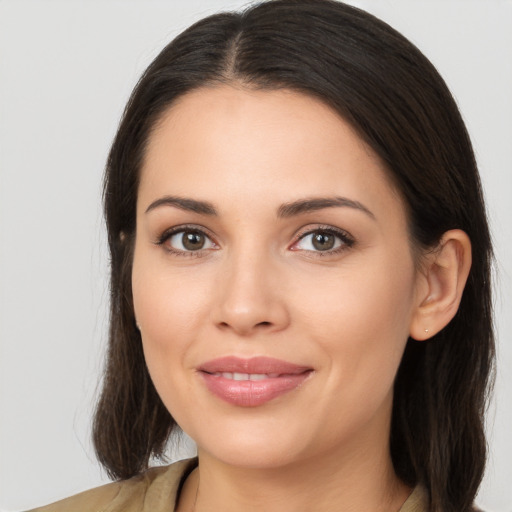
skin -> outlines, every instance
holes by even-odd
[[[134,305],[149,370],[161,398],[180,426],[197,442],[200,466],[186,481],[177,510],[194,510],[255,511],[398,510],[410,492],[393,471],[388,447],[394,378],[409,335],[426,338],[447,323],[439,314],[440,297],[463,288],[464,275],[448,282],[444,277],[459,273],[460,254],[469,243],[458,233],[446,237],[446,261],[429,273],[420,270],[413,257],[404,205],[391,184],[383,165],[344,120],[317,99],[292,91],[255,91],[225,85],[197,90],[182,97],[164,115],[151,136],[141,174],[137,208],[137,227],[132,277]],[[228,355],[243,357],[269,356],[315,369],[299,388],[255,408],[240,407],[224,402],[209,392],[196,370],[202,362]],[[345,197],[367,210],[350,205],[329,207],[280,218],[276,213],[284,203],[317,198]],[[203,230],[208,236],[203,250],[185,252],[179,234],[160,243],[167,229],[184,225]],[[338,252],[318,251],[304,234],[331,227],[349,234],[352,243],[337,239]],[[212,203],[218,214],[208,215],[165,204],[148,207],[167,195]]]

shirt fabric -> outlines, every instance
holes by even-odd
[[[174,511],[181,486],[186,478],[197,465],[197,457],[180,461],[168,466],[156,467],[150,469],[142,474],[127,480],[110,483],[94,489],[89,490],[49,505],[34,509],[29,512],[171,512],[169,505],[173,505],[172,511]],[[401,508],[399,512],[427,512],[428,501],[426,492],[423,487],[417,486]]]

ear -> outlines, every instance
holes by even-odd
[[[411,319],[410,336],[417,340],[425,340],[436,334],[446,326],[456,314],[469,273],[471,265],[471,243],[469,237],[464,231],[456,229],[446,232],[441,239],[439,245],[435,251],[426,255],[424,265],[418,274],[416,292],[416,305]]]

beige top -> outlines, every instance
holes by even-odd
[[[50,505],[35,509],[30,512],[170,512],[169,503],[175,504],[181,485],[190,472],[197,466],[197,458],[179,461],[168,466],[151,468],[143,474],[127,480],[112,483],[90,490],[81,493]],[[417,486],[401,508],[399,512],[427,512],[427,495],[422,487]]]

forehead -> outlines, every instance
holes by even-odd
[[[155,127],[149,139],[142,170],[139,196],[149,202],[156,194],[194,195],[228,205],[238,198],[247,205],[254,204],[256,197],[263,197],[267,203],[290,201],[293,195],[300,197],[338,193],[360,201],[363,197],[386,208],[392,203],[401,202],[390,181],[383,165],[372,149],[368,147],[351,126],[326,104],[314,97],[290,90],[249,90],[225,85],[216,87],[198,89],[181,97],[164,114]]]

